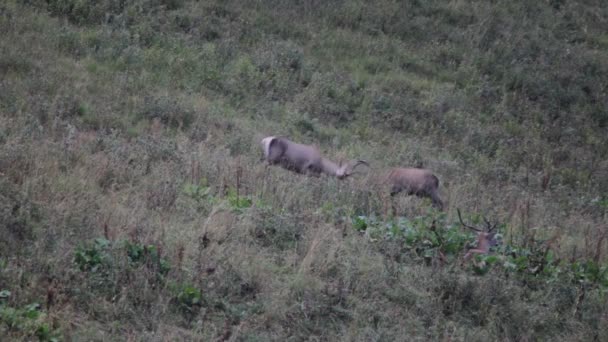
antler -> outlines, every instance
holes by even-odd
[[[369,163],[364,160],[357,160],[351,168],[350,166],[350,173],[349,171],[348,175],[352,175],[353,174],[358,172],[354,169],[358,166],[362,164],[368,167],[370,167]]]
[[[485,231],[489,233],[493,231],[497,226],[498,222],[497,222],[493,224],[484,216],[482,216],[483,219],[486,225],[485,230]],[[460,210],[458,208],[457,211],[460,222],[463,226],[476,231],[479,232],[483,232],[484,230],[465,224],[462,219]]]
[[[496,227],[498,223],[496,222],[492,225],[486,217],[484,215],[483,219],[486,224],[486,228],[487,232],[492,232]]]
[[[457,211],[460,222],[463,226],[476,231],[478,232],[482,232],[483,231],[478,228],[465,224],[462,219],[460,210],[457,207]]]
[[[364,160],[359,160],[353,165],[352,169],[354,172],[354,170],[357,166],[362,164],[368,167],[370,167],[369,163]]]
[[[471,226],[464,223],[462,219],[460,210],[457,207],[458,216],[461,224],[466,227],[475,231],[478,232],[477,237],[477,247],[469,250],[464,257],[463,262],[465,262],[473,256],[473,254],[489,254],[491,247],[496,246],[498,243],[495,237],[495,234],[491,232],[497,227],[497,223],[491,224],[489,220],[485,216],[481,216],[486,225],[485,231],[476,227]]]

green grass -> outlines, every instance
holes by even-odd
[[[608,178],[608,137],[606,32],[607,6],[594,2],[459,1],[301,2],[282,0],[266,2],[163,0],[109,1],[4,1],[0,6],[0,203],[0,335],[12,340],[334,340],[606,340],[606,326]],[[333,160],[364,159],[372,163],[371,174],[392,166],[425,166],[439,175],[446,213],[433,212],[428,201],[400,196],[396,199],[399,216],[387,216],[386,193],[373,187],[367,174],[345,180],[305,177],[259,163],[261,137],[284,134],[296,141],[315,144]],[[461,263],[476,237],[456,222],[458,207],[477,225],[482,215],[498,221],[502,244],[486,255]]]

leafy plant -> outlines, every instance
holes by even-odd
[[[241,212],[245,209],[251,207],[253,203],[253,201],[250,196],[239,195],[235,189],[230,189],[227,195],[228,202],[232,208],[236,212]]]
[[[57,337],[58,333],[58,332],[53,330],[49,324],[45,323],[41,323],[36,330],[36,335],[40,341],[57,342],[59,341],[59,338]]]
[[[171,267],[169,263],[166,258],[161,257],[157,247],[153,245],[149,245],[127,242],[125,243],[125,247],[129,260],[132,264],[143,263],[155,269],[162,275],[166,275],[169,271]]]
[[[459,258],[468,245],[472,244],[476,238],[475,234],[458,229],[458,223],[449,224],[446,220],[445,214],[431,211],[424,215],[411,219],[400,217],[387,221],[378,220],[374,217],[358,216],[351,218],[353,229],[366,234],[373,241],[384,240],[401,242],[404,246],[403,251],[427,261],[440,257],[445,261],[453,261]],[[576,261],[571,263],[556,259],[552,251],[542,244],[533,245],[529,248],[507,245],[492,248],[492,254],[476,254],[474,259],[466,265],[474,274],[484,276],[495,267],[505,273],[515,273],[521,280],[530,279],[540,280],[548,283],[553,282],[560,277],[566,277],[576,284],[592,285],[604,288],[608,288],[608,265],[601,265],[591,260]],[[473,215],[473,222],[481,221],[481,215]],[[496,234],[496,238],[500,240],[500,234]]]
[[[352,219],[353,228],[358,231],[360,232],[365,231],[368,227],[368,218],[364,216],[357,216]]]
[[[463,232],[455,227],[454,225],[450,225],[445,222],[445,214],[431,210],[428,214],[411,219],[404,217],[398,217],[388,221],[384,222],[374,217],[358,216],[352,219],[353,228],[358,231],[365,231],[367,235],[375,239],[396,240],[404,244],[405,249],[416,255],[427,259],[435,257],[441,254],[449,256],[453,256],[462,251],[468,242],[473,240],[474,236],[467,232]]]
[[[498,256],[494,255],[484,255],[478,254],[475,258],[474,262],[472,266],[472,270],[478,275],[485,275],[492,267],[495,264],[500,260]]]
[[[20,308],[16,308],[10,307],[4,304],[0,303],[0,323],[3,323],[11,331],[19,332],[25,336],[36,336],[41,341],[45,341],[54,342],[60,340],[58,339],[59,331],[51,327],[46,321],[46,316],[41,310],[40,304],[36,303],[32,303]]]
[[[104,238],[96,238],[90,246],[78,247],[75,252],[74,262],[77,264],[81,271],[86,271],[95,272],[103,265],[107,258],[107,251],[110,245],[110,241]]]
[[[203,297],[201,291],[193,285],[185,284],[179,289],[177,294],[175,297],[175,301],[179,309],[185,314],[191,317],[198,312],[203,304]]]
[[[199,184],[193,184],[189,183],[184,185],[183,192],[188,196],[200,203],[204,201],[213,201],[213,197],[211,193],[211,187],[207,186],[207,182],[204,178],[200,180]]]

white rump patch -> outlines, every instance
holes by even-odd
[[[265,158],[268,158],[270,153],[270,146],[272,142],[275,138],[275,136],[270,136],[270,137],[263,138],[261,142],[263,146],[264,150],[264,154]]]

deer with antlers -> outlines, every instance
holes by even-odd
[[[321,154],[316,146],[300,144],[289,140],[283,137],[270,136],[262,139],[261,144],[264,151],[264,156],[261,160],[267,160],[270,165],[279,165],[286,169],[297,173],[317,176],[324,174],[337,177],[339,179],[344,179],[355,173],[355,169],[358,165],[362,165],[370,166],[365,160],[357,160],[346,163],[336,163],[325,157]]]
[[[458,216],[461,224],[465,227],[477,232],[477,239],[476,237],[477,245],[475,248],[471,249],[465,254],[463,262],[467,261],[475,254],[488,254],[491,247],[498,245],[494,230],[498,223],[491,224],[484,216],[483,219],[486,225],[485,229],[481,229],[464,223],[459,209],[457,209]]]

